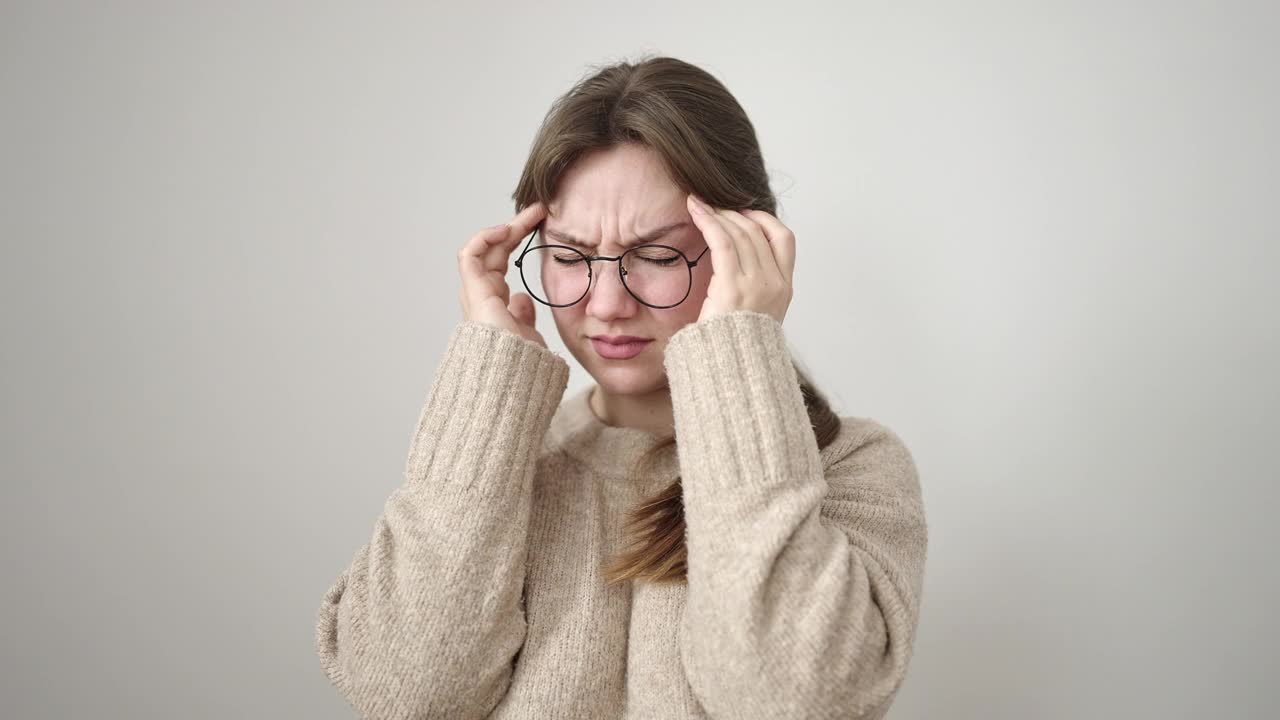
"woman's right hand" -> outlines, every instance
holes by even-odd
[[[473,235],[458,252],[459,271],[461,280],[460,299],[464,319],[476,321],[511,331],[546,348],[546,342],[535,328],[536,316],[534,301],[526,292],[511,296],[506,280],[511,252],[523,241],[546,216],[546,207],[539,201],[523,209],[509,223],[484,229]]]

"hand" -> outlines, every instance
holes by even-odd
[[[795,235],[773,215],[759,210],[732,210],[709,207],[691,193],[687,198],[688,207],[694,222],[701,232],[710,249],[713,272],[698,320],[740,309],[746,309],[770,315],[781,324],[793,295],[792,283],[795,253]]]
[[[511,296],[505,279],[509,265],[510,254],[546,215],[546,207],[540,202],[524,208],[511,222],[481,230],[471,237],[458,253],[458,266],[461,279],[460,296],[463,318],[505,329],[547,348],[547,343],[535,328],[536,314],[533,300],[526,292]]]

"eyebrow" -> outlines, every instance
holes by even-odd
[[[652,242],[662,238],[676,230],[692,226],[692,222],[685,220],[665,225],[630,240],[625,240],[620,243],[621,246],[626,247]],[[597,247],[583,241],[569,234],[556,230],[548,229],[544,227],[541,231],[544,235],[561,242],[587,248]]]

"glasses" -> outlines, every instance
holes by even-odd
[[[568,307],[583,299],[592,285],[594,263],[598,261],[617,261],[620,279],[629,293],[642,304],[659,309],[674,307],[686,299],[692,287],[692,269],[710,247],[704,249],[695,260],[690,260],[677,248],[659,244],[644,244],[629,249],[618,257],[588,256],[571,246],[551,244],[532,245],[541,223],[514,264],[520,269],[522,281],[532,297],[542,303],[554,307]]]

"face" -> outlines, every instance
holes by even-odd
[[[667,387],[663,358],[669,336],[698,318],[712,273],[711,256],[687,209],[684,192],[670,181],[653,150],[626,143],[579,158],[562,178],[554,201],[548,203],[548,214],[536,242],[571,245],[591,256],[617,257],[654,229],[683,221],[686,225],[650,242],[676,247],[691,261],[703,256],[692,269],[692,284],[688,296],[678,306],[657,309],[638,302],[621,282],[616,261],[595,262],[592,284],[586,295],[573,306],[550,308],[563,343],[604,392],[616,395],[642,395]],[[628,335],[651,339],[638,354],[625,360],[603,356],[590,338],[600,335]],[[560,232],[582,241],[582,245],[554,236]]]

